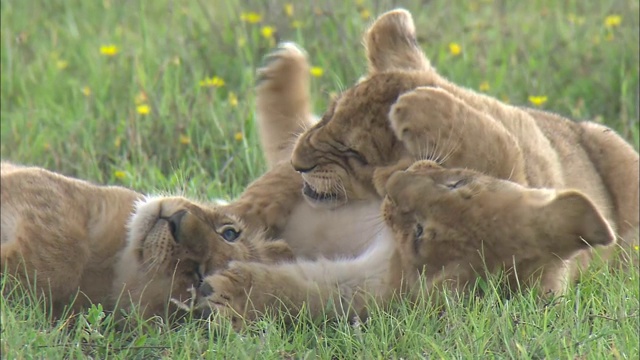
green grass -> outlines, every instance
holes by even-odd
[[[285,15],[282,1],[232,0],[223,1],[185,0],[123,1],[2,0],[1,5],[1,159],[33,164],[100,183],[125,185],[144,192],[180,193],[197,198],[232,198],[265,170],[254,124],[254,72],[263,57],[278,40],[294,40],[308,50],[312,63],[325,71],[312,81],[316,112],[321,113],[330,94],[352,85],[366,70],[360,35],[372,19],[361,16],[368,11],[372,16],[392,8],[396,1],[323,1],[315,7],[296,1],[292,18]],[[11,304],[2,298],[1,325],[2,358],[187,358],[422,358],[638,358],[639,280],[637,272],[621,273],[604,268],[592,271],[563,298],[544,308],[527,294],[506,301],[494,296],[451,303],[442,317],[427,305],[399,303],[393,310],[375,312],[368,323],[355,327],[344,321],[319,324],[304,320],[286,328],[278,319],[267,318],[242,335],[196,320],[175,329],[151,321],[120,332],[97,308],[75,317],[73,322],[49,322],[41,307],[22,294],[14,294]],[[598,120],[616,129],[637,148],[640,144],[638,92],[638,1],[575,1],[415,1],[401,4],[414,14],[420,43],[440,72],[458,83],[477,89],[486,81],[489,94],[516,104],[527,105],[529,96],[548,96],[542,108],[574,118]],[[199,87],[199,82],[215,75],[226,81],[221,88]],[[135,100],[144,92],[150,114],[137,114]],[[257,25],[241,21],[241,13],[256,12],[263,17]],[[115,44],[120,52],[111,57],[100,54],[101,45]],[[623,17],[619,26],[607,28],[604,21],[609,14]],[[278,29],[274,40],[261,36],[263,25]],[[460,44],[462,51],[457,57],[449,52],[449,43]],[[230,100],[232,92],[239,100],[235,107]],[[293,20],[303,23],[299,28],[292,27]]]

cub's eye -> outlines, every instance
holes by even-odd
[[[450,189],[455,189],[461,187],[467,183],[467,179],[461,179],[452,181],[446,183],[445,186]]]
[[[365,158],[364,156],[363,156],[358,152],[352,149],[349,149],[345,151],[345,152],[348,157],[351,157],[355,159],[364,165],[367,165],[368,163]]]
[[[423,234],[424,230],[422,225],[418,223],[415,227],[415,231],[414,235],[416,240],[421,238]]]
[[[239,236],[241,232],[233,227],[233,226],[228,225],[224,227],[223,227],[220,233],[223,239],[229,242],[234,242]]]

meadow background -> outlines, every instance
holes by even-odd
[[[127,186],[143,192],[174,192],[200,199],[232,198],[265,170],[254,122],[254,74],[262,59],[279,41],[296,41],[308,51],[311,61],[315,111],[321,114],[329,97],[354,83],[367,69],[360,40],[363,32],[377,14],[401,5],[413,13],[421,46],[440,72],[458,83],[515,104],[538,107],[578,119],[588,119],[611,125],[637,148],[640,144],[638,61],[639,4],[636,0],[437,1],[339,0],[307,2],[242,0],[2,0],[0,20],[1,159],[40,166],[99,183]],[[49,322],[39,305],[26,298],[8,303],[3,297],[0,322],[2,358],[257,358],[580,358],[638,359],[640,295],[638,274],[600,267],[590,272],[567,296],[542,306],[527,294],[508,300],[491,295],[484,299],[452,300],[442,318],[426,304],[398,304],[394,309],[376,311],[368,323],[300,321],[288,328],[277,318],[266,318],[241,335],[198,320],[174,329],[156,322],[141,323],[126,331],[115,330],[110,315],[95,307],[69,321]]]

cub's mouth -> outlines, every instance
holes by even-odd
[[[346,203],[346,198],[342,194],[330,192],[321,192],[315,189],[312,185],[305,181],[303,185],[302,192],[305,198],[312,206],[337,207]]]

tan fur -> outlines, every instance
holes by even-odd
[[[309,90],[309,67],[304,50],[291,43],[283,43],[273,52],[266,57],[266,65],[257,71],[258,81],[257,85],[256,112],[260,137],[268,167],[271,168],[280,161],[289,160],[291,152],[297,136],[312,125],[317,120],[311,114],[311,106]]]
[[[562,230],[576,224],[594,224],[607,235],[611,229],[624,236],[623,244],[637,243],[638,213],[638,153],[610,129],[593,123],[575,123],[553,114],[511,106],[456,85],[438,75],[417,45],[412,17],[404,10],[394,10],[379,17],[365,36],[370,73],[331,104],[320,121],[300,136],[291,155],[291,163],[298,174],[285,164],[277,165],[250,186],[229,210],[266,229],[270,236],[285,238],[298,256],[313,259],[272,266],[233,263],[228,270],[205,279],[208,291],[200,300],[202,304],[250,318],[271,308],[299,309],[306,300],[313,315],[319,315],[328,303],[340,304],[342,314],[360,314],[365,295],[383,299],[404,275],[421,269],[419,261],[410,269],[392,268],[406,260],[396,251],[392,232],[373,215],[379,211],[387,180],[396,171],[419,159],[432,159],[445,166],[474,169],[491,177],[512,181],[504,190],[515,188],[527,200],[505,204],[513,207],[513,213],[502,211],[522,223],[532,215],[518,210],[538,203],[536,226],[528,226],[520,248],[504,248],[489,264],[509,268],[508,255],[520,255],[529,248],[532,258],[518,259],[515,265],[526,288],[539,280],[544,291],[561,292],[575,271],[576,263],[587,263],[590,246],[567,240]],[[465,249],[464,258],[451,268],[439,269],[439,276],[429,279],[433,284],[456,278],[455,286],[461,286],[481,268],[476,244]],[[499,235],[519,230],[504,220],[494,226],[499,246],[507,241]],[[569,245],[566,249],[536,247],[535,239],[558,239]],[[492,198],[483,197],[483,203],[474,210],[482,215],[483,205],[493,209]],[[419,202],[423,196],[418,182],[410,198]],[[463,214],[449,218],[449,227],[462,223]],[[261,120],[261,129],[268,128],[271,117],[265,112]],[[286,128],[287,117],[274,118],[277,128]],[[614,240],[604,236],[590,245],[606,244]],[[472,218],[477,225],[492,219],[488,211],[481,220]],[[463,242],[476,240],[460,234],[452,239]],[[279,106],[288,107],[286,99],[279,99]],[[295,128],[296,118],[289,118],[291,128]],[[533,230],[553,230],[548,235]]]
[[[202,277],[225,267],[231,260],[276,261],[292,258],[291,250],[283,241],[262,241],[262,235],[248,231],[239,220],[215,208],[201,205],[179,197],[144,198],[141,194],[121,187],[100,186],[67,177],[37,167],[23,167],[3,162],[1,177],[1,233],[2,243],[0,267],[3,275],[10,274],[25,286],[46,296],[53,306],[53,312],[57,317],[79,289],[81,293],[74,305],[75,310],[91,301],[104,303],[106,307],[113,307],[117,301],[120,307],[127,307],[133,302],[141,305],[146,316],[166,314],[166,307],[171,297],[184,301],[189,295],[187,288],[198,285]],[[231,227],[241,234],[232,242],[225,241],[220,235]]]
[[[479,276],[485,278],[489,274],[494,274],[500,269],[504,269],[506,283],[512,291],[539,285],[542,293],[562,294],[570,281],[570,261],[583,250],[596,246],[607,246],[615,243],[615,237],[609,225],[588,197],[575,190],[532,189],[470,170],[441,168],[431,161],[420,161],[407,170],[395,173],[384,187],[387,194],[382,209],[385,220],[393,230],[399,259],[391,264],[392,283],[397,284],[403,281],[406,288],[415,290],[419,274],[425,275],[428,289],[446,282],[449,288],[462,289]]]
[[[456,85],[441,77],[430,65],[416,43],[413,22],[409,13],[403,10],[395,10],[380,16],[365,36],[370,72],[366,78],[343,93],[325,114],[320,122],[299,137],[292,155],[292,166],[301,173],[308,189],[306,199],[316,207],[340,207],[353,201],[378,198],[374,181],[376,171],[407,159],[432,159],[447,167],[461,167],[474,169],[495,177],[511,180],[529,187],[579,190],[590,198],[621,237],[637,232],[639,213],[638,153],[612,130],[600,125],[587,122],[577,123],[553,114],[515,107]],[[638,243],[632,238],[620,242],[626,245]]]
[[[200,292],[199,308],[214,310],[231,319],[236,328],[273,310],[296,317],[303,308],[314,318],[329,318],[341,316],[366,316],[369,302],[376,301],[378,306],[385,306],[395,293],[416,296],[420,289],[426,289],[427,294],[439,294],[442,287],[455,290],[463,290],[478,277],[485,279],[500,270],[504,271],[506,288],[513,291],[537,287],[542,294],[562,294],[571,280],[571,261],[580,252],[595,246],[608,246],[615,243],[614,232],[589,198],[575,190],[530,189],[517,184],[465,169],[443,169],[433,161],[418,161],[406,171],[395,171],[380,193],[388,193],[382,206],[383,216],[393,234],[381,231],[366,252],[354,258],[305,260],[275,265],[247,262],[233,262],[227,269],[206,278]],[[426,288],[417,283],[425,280]]]

